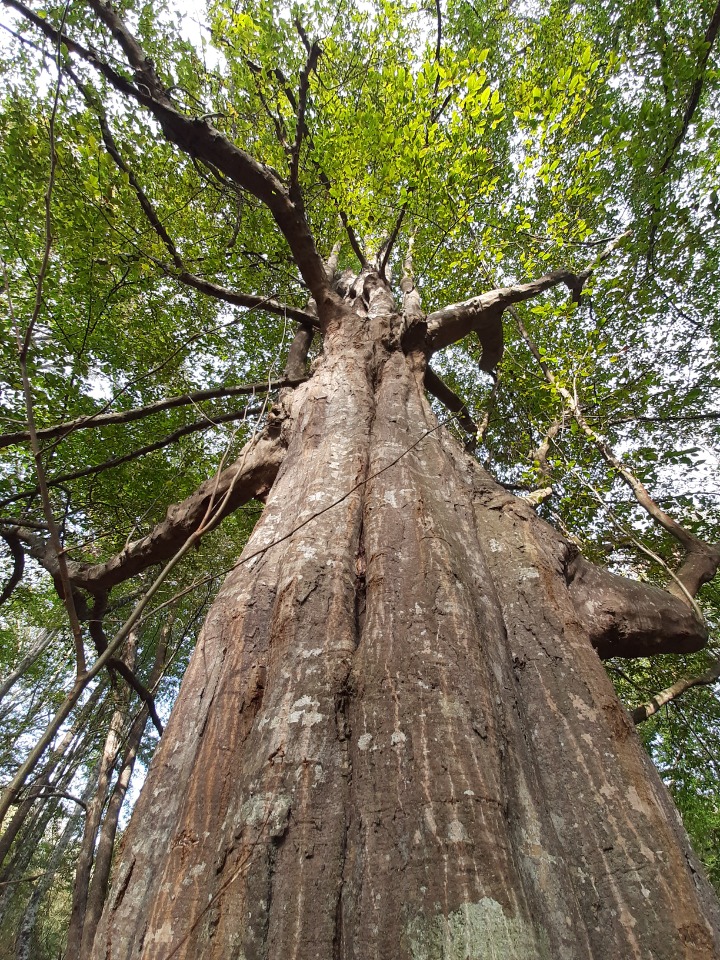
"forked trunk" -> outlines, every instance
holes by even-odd
[[[326,334],[323,359],[312,379],[289,396],[291,433],[288,453],[251,541],[214,603],[130,826],[95,946],[96,958],[291,960],[412,960],[714,958],[720,954],[715,900],[690,851],[674,811],[583,630],[568,591],[568,546],[525,505],[492,482],[437,425],[423,393],[423,356],[399,350],[389,298],[378,289],[367,311],[350,312]]]

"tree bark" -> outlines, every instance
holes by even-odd
[[[423,391],[425,356],[399,349],[400,324],[385,287],[378,283],[326,326],[323,358],[312,379],[295,390],[288,450],[256,530],[213,605],[132,819],[92,955],[97,958],[278,958],[334,960],[481,958],[580,960],[587,958],[715,958],[720,951],[718,907],[661,784],[610,684],[570,592],[572,552],[560,536],[494,482],[437,425]]]

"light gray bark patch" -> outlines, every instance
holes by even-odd
[[[540,931],[539,935],[528,922],[506,916],[500,904],[493,899],[485,897],[476,903],[467,903],[447,916],[440,913],[433,916],[421,915],[409,922],[406,932],[412,960],[551,960],[546,938]]]

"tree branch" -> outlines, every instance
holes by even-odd
[[[152,694],[142,683],[132,670],[120,659],[113,657],[108,660],[106,665],[109,670],[115,670],[137,694],[140,699],[144,702],[147,708],[148,714],[159,735],[162,736],[163,732],[163,725],[157,713],[154,698]]]
[[[687,133],[700,100],[705,78],[705,69],[720,27],[720,1],[714,11],[705,33],[704,40],[704,49],[699,59],[698,68],[698,74],[692,87],[683,115],[682,125],[670,147],[658,174],[663,175],[668,169],[678,149],[682,143]]]
[[[689,606],[665,590],[609,573],[578,555],[568,566],[569,591],[579,617],[588,632],[591,641],[601,658],[620,657],[644,657],[668,653],[688,653],[700,650],[707,643],[707,630]]]
[[[314,323],[315,327],[319,325],[317,317],[313,317],[303,310],[277,301],[272,298],[266,298],[258,295],[242,293],[197,276],[184,269],[179,275],[171,271],[165,271],[171,276],[207,295],[236,306],[260,309],[274,315],[295,320],[301,323]]]
[[[471,439],[467,445],[473,450],[475,446],[479,428],[470,416],[468,408],[465,402],[428,366],[425,371],[424,382],[425,388],[451,411],[458,414],[457,420]]]
[[[205,294],[236,306],[261,309],[267,312],[284,317],[289,317],[306,323],[307,317],[302,310],[257,295],[241,293],[195,275],[188,271],[173,241],[142,187],[134,172],[121,155],[109,126],[105,110],[92,91],[80,80],[72,69],[66,66],[65,71],[80,91],[88,104],[96,113],[106,149],[118,168],[127,176],[129,183],[136,195],[146,218],[170,254],[175,271],[158,262],[166,274]]]
[[[665,705],[676,699],[688,690],[697,686],[708,686],[720,681],[720,657],[707,671],[696,677],[684,677],[654,696],[648,701],[632,709],[631,718],[636,725],[645,721],[655,714]]]
[[[720,550],[718,546],[706,543],[693,535],[659,506],[645,487],[629,468],[621,461],[607,442],[595,432],[585,418],[576,397],[555,378],[554,374],[529,334],[518,312],[511,307],[511,313],[515,320],[522,337],[538,364],[548,383],[552,385],[563,399],[579,427],[593,443],[606,461],[619,475],[632,492],[640,506],[667,532],[680,543],[686,552],[686,558],[673,576],[679,583],[670,583],[667,590],[687,603],[686,591],[693,598],[702,585],[714,577],[720,563]]]
[[[212,528],[248,500],[263,498],[270,488],[284,458],[286,445],[282,424],[282,416],[273,416],[271,411],[270,421],[264,431],[246,445],[235,463],[202,483],[190,496],[168,508],[165,519],[156,525],[150,533],[138,540],[130,543],[114,557],[103,563],[92,565],[69,561],[69,573],[73,585],[96,593],[101,590],[107,590],[148,568],[171,558],[183,544],[200,529],[207,527],[206,518],[207,511],[212,508]]]
[[[565,269],[556,270],[528,283],[499,288],[462,302],[450,305],[432,313],[427,318],[427,328],[430,350],[434,352],[459,340],[473,331],[477,333],[483,349],[479,369],[489,372],[493,371],[503,354],[502,313],[513,305],[534,297],[549,289],[562,285],[567,286],[576,302],[580,298],[583,287],[598,265],[608,258],[620,243],[632,234],[628,231],[609,243],[592,264],[578,273]]]
[[[313,42],[309,51],[306,63],[301,73],[296,112],[296,130],[295,139],[291,149],[290,176],[290,195],[295,203],[302,205],[302,198],[299,181],[299,163],[303,139],[307,131],[305,121],[310,75],[316,68],[321,51],[319,43]]]
[[[385,270],[399,233],[407,210],[407,206],[405,203],[402,207],[389,236],[382,248],[382,256],[378,258],[379,262],[378,269],[379,274],[384,280],[386,277]]]
[[[9,578],[7,583],[0,594],[0,607],[9,599],[22,578],[24,570],[25,553],[20,540],[17,535],[11,532],[0,532],[0,539],[3,539],[9,548],[13,561],[13,570]]]
[[[200,420],[184,426],[157,441],[134,450],[127,454],[116,457],[95,465],[70,472],[47,479],[47,487],[59,486],[74,480],[104,472],[163,448],[192,433],[209,429],[219,424],[235,421],[251,414],[260,413],[260,408],[243,408],[242,410],[211,417],[207,416]],[[2,501],[2,506],[24,499],[36,496],[40,490],[39,486],[13,495]]]
[[[104,62],[94,50],[83,47],[39,16],[18,0],[1,0],[4,4],[14,9],[56,43],[64,43],[69,52],[82,58],[105,77],[115,90],[139,103],[153,115],[168,140],[190,156],[213,165],[229,178],[255,196],[267,206],[289,245],[298,268],[316,301],[321,315],[335,304],[335,298],[327,284],[322,262],[317,252],[309,226],[301,208],[291,200],[285,186],[274,172],[233,143],[205,119],[185,116],[173,104],[156,74],[154,66],[115,10],[101,0],[87,0],[87,4],[109,30],[122,49],[134,74],[134,84]]]
[[[47,440],[65,436],[77,430],[103,427],[109,425],[118,425],[140,420],[166,410],[187,405],[194,405],[204,401],[240,395],[253,395],[267,392],[285,387],[293,387],[307,379],[304,375],[300,378],[286,378],[230,387],[222,387],[198,391],[159,401],[140,407],[108,414],[91,414],[50,427],[37,429],[37,434],[40,439]],[[19,431],[11,434],[0,435],[0,448],[30,440],[28,431]]]

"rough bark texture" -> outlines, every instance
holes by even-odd
[[[603,670],[569,588],[572,552],[557,534],[480,470],[436,424],[423,392],[424,356],[398,349],[399,322],[385,288],[379,284],[325,326],[324,356],[313,377],[289,398],[292,436],[261,521],[210,613],[132,820],[93,954],[97,958],[241,958],[245,960],[428,960],[638,958],[711,960],[720,953],[716,902],[687,844],[676,814]]]

